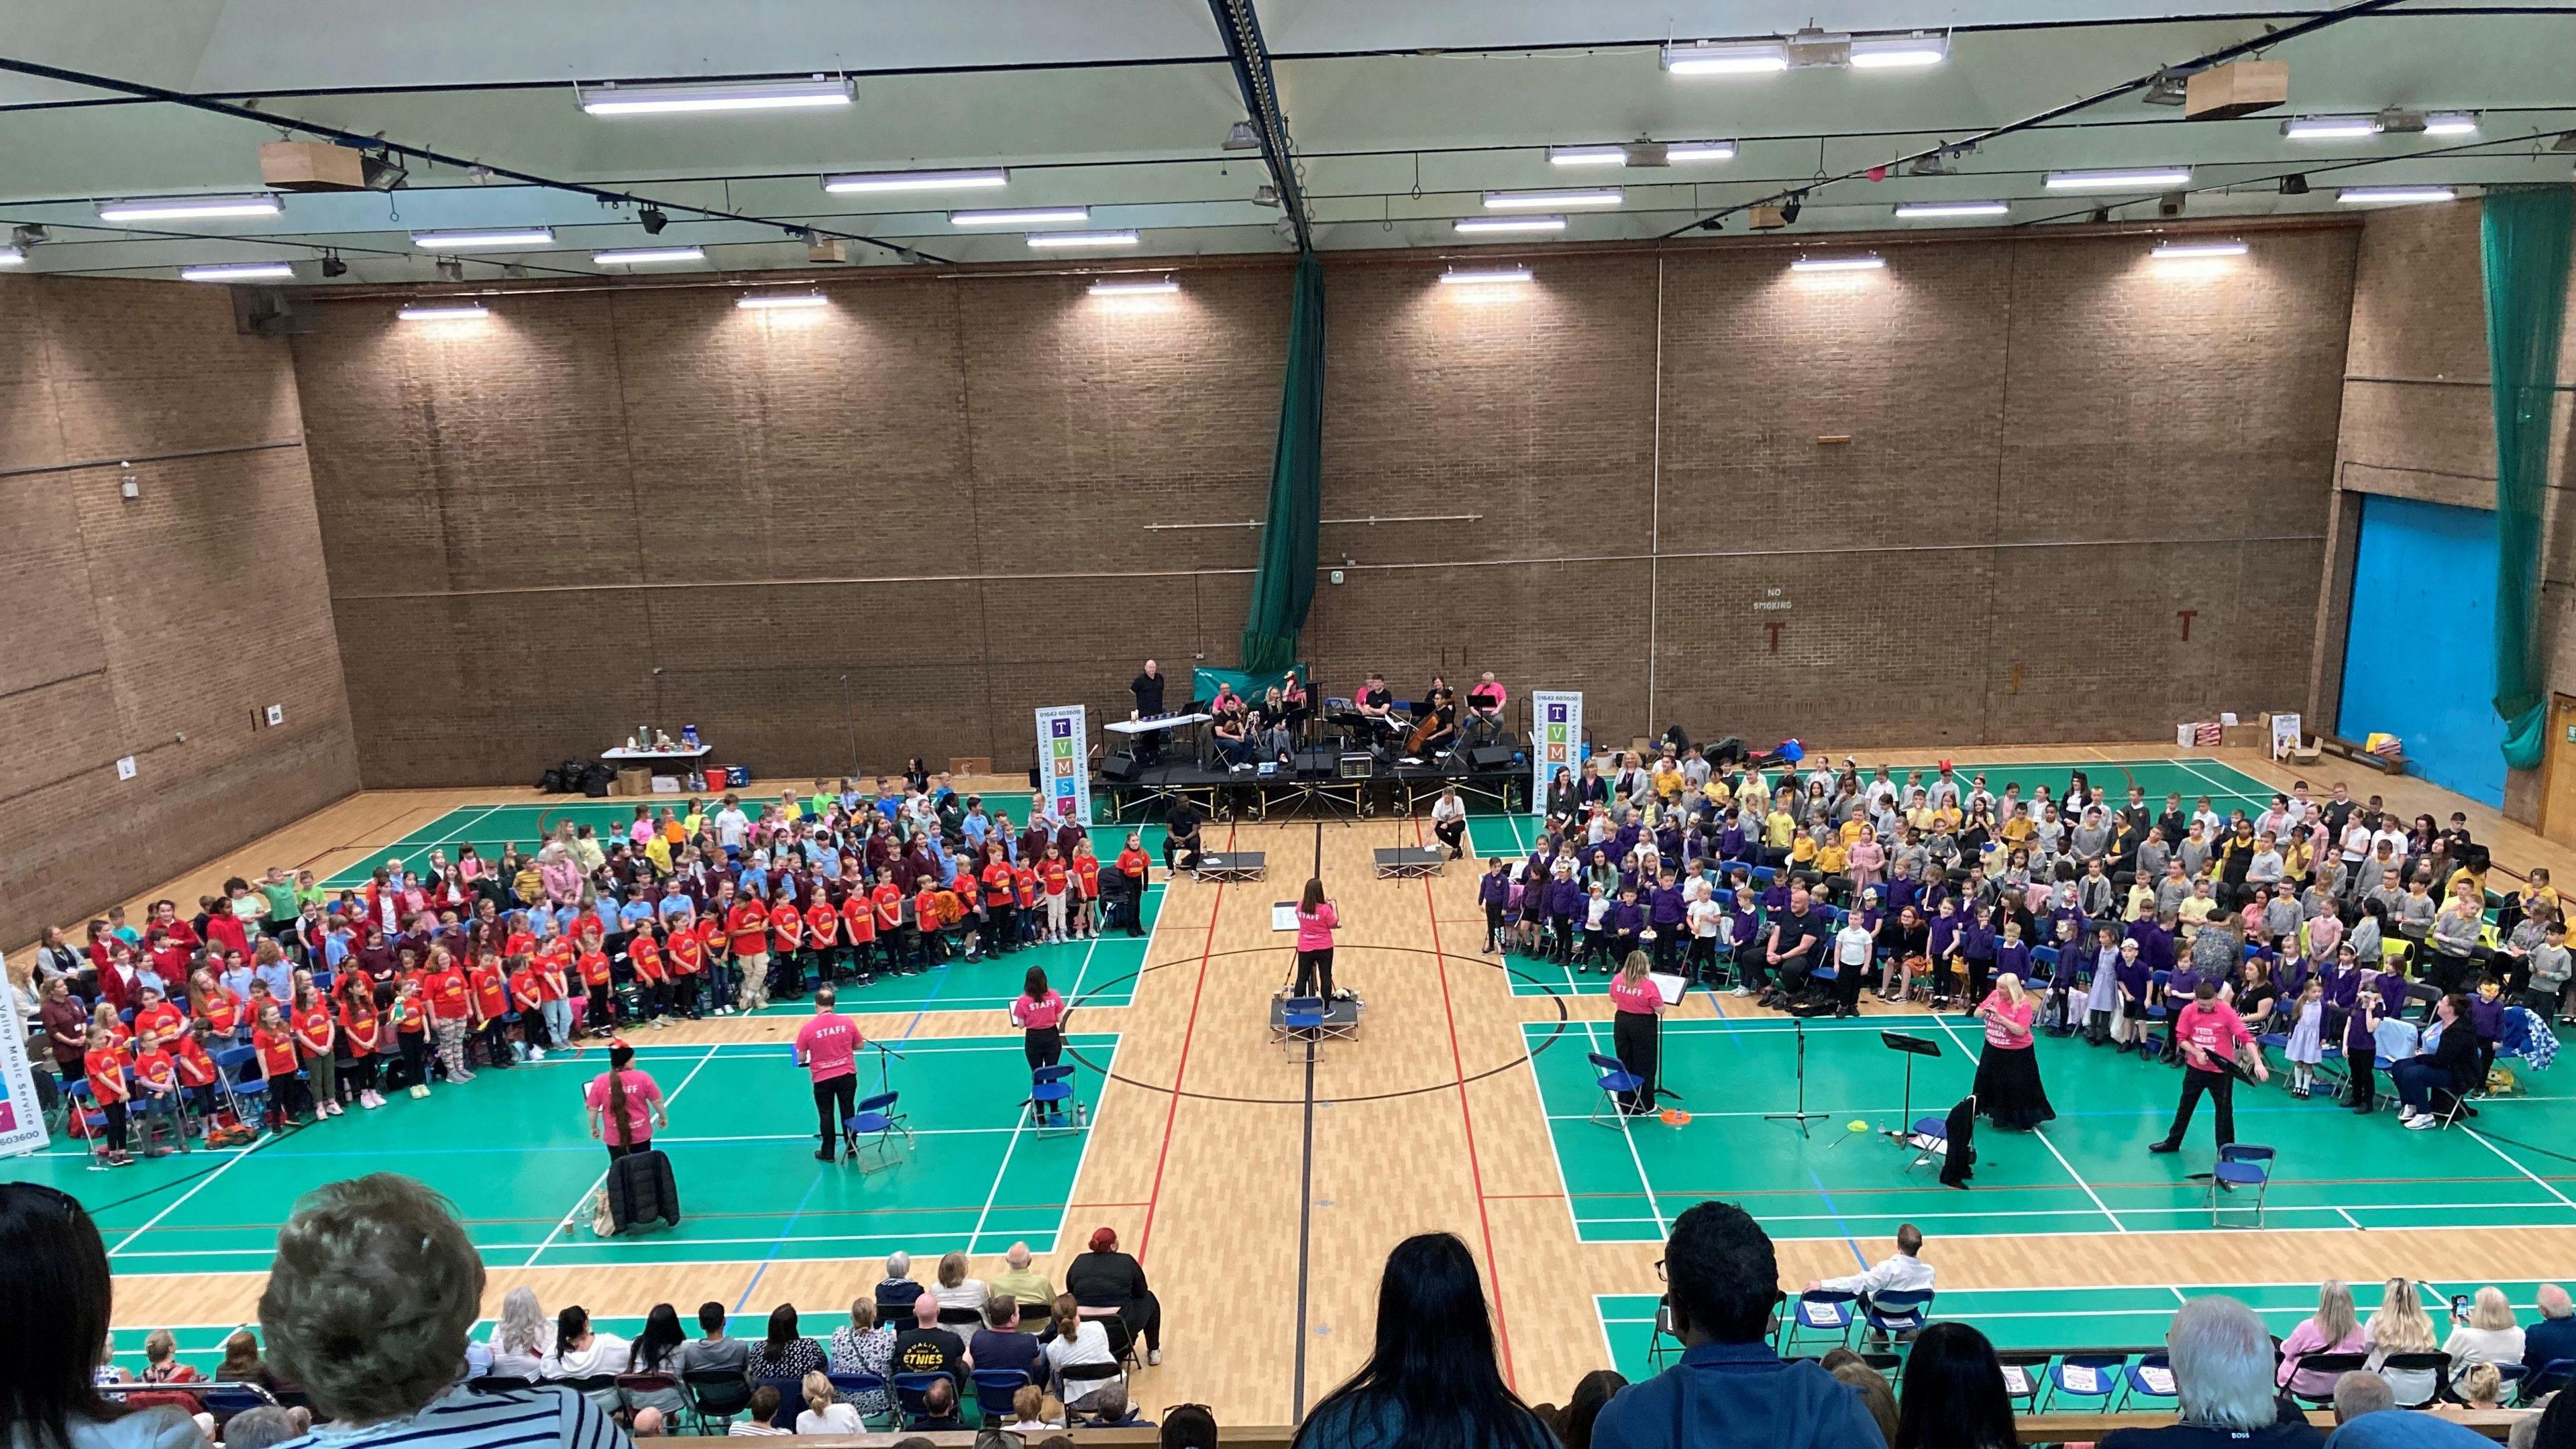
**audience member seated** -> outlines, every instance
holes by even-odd
[[[2389,1074],[2401,1098],[2401,1119],[2407,1127],[2420,1130],[2438,1126],[2441,1116],[2450,1111],[2459,1099],[2483,1087],[2484,1072],[2477,1035],[2468,1020],[2470,1013],[2467,998],[2455,993],[2439,997],[2434,1014],[2443,1029],[2430,1050],[2394,1063]]]
[[[875,1285],[874,1296],[880,1320],[891,1323],[900,1322],[909,1318],[913,1302],[925,1291],[923,1285],[910,1279],[911,1262],[908,1253],[899,1251],[888,1255],[885,1261],[885,1276]]]
[[[2251,1309],[2230,1298],[2214,1296],[2190,1300],[2175,1314],[2165,1338],[2178,1407],[2178,1422],[2166,1427],[2116,1430],[2099,1440],[2099,1449],[2309,1449],[2323,1444],[2323,1436],[2294,1408],[2276,1398],[2273,1345],[2267,1330]]]
[[[2538,1289],[2536,1300],[2541,1318],[2526,1331],[2523,1361],[2528,1375],[2537,1375],[2554,1363],[2576,1363],[2576,1303],[2561,1285],[2545,1284]]]
[[[625,1405],[632,1410],[654,1409],[664,1416],[680,1413],[687,1408],[687,1400],[677,1381],[688,1345],[674,1306],[663,1302],[650,1308],[644,1328],[631,1343],[622,1373],[642,1375],[665,1375],[675,1380],[671,1389],[629,1389],[624,1392]]]
[[[726,1334],[727,1314],[722,1304],[709,1300],[697,1311],[702,1336],[687,1345],[676,1371],[684,1374],[703,1373],[746,1377],[751,1345]]]
[[[1021,1387],[1013,1396],[1011,1416],[1002,1426],[1005,1432],[1022,1434],[1039,1433],[1062,1426],[1065,1417],[1060,1404],[1053,1403],[1043,1390],[1032,1384]]]
[[[862,1373],[890,1379],[896,1334],[892,1328],[878,1325],[873,1304],[867,1299],[852,1302],[849,1325],[835,1331],[830,1342],[829,1363],[830,1373]],[[852,1396],[847,1400],[863,1418],[882,1418],[892,1407],[888,1393],[871,1392]]]
[[[937,1267],[938,1285],[931,1293],[938,1301],[945,1321],[957,1323],[970,1321],[963,1314],[979,1320],[992,1295],[985,1281],[967,1276],[968,1258],[963,1251],[952,1251],[942,1257]]]
[[[805,1407],[796,1417],[795,1432],[800,1435],[853,1434],[863,1432],[865,1427],[856,1409],[836,1399],[833,1386],[824,1372],[808,1372],[801,1380],[800,1391]]]
[[[1768,1449],[1873,1449],[1885,1440],[1859,1396],[1814,1362],[1782,1360],[1767,1343],[1779,1292],[1776,1254],[1769,1238],[1750,1216],[1732,1204],[1704,1202],[1691,1207],[1675,1222],[1665,1249],[1670,1316],[1685,1351],[1676,1366],[1625,1391],[1604,1408],[1593,1429],[1595,1449],[1683,1449],[1684,1445],[1749,1444]]]
[[[2493,1284],[2480,1288],[2474,1297],[2468,1321],[2453,1328],[2441,1349],[2451,1357],[2454,1385],[2458,1383],[2461,1372],[2470,1364],[2506,1365],[2523,1363],[2526,1350],[2526,1333],[2518,1324],[2504,1292]]]
[[[1997,1353],[1983,1332],[1961,1322],[1930,1323],[1913,1338],[1903,1369],[1903,1396],[1892,1449],[2019,1449],[2011,1401]]]
[[[774,1421],[783,1400],[775,1385],[763,1384],[756,1388],[750,1398],[746,1414],[730,1423],[727,1430],[728,1436],[787,1436],[793,1431],[775,1425]]]
[[[1219,1429],[1211,1411],[1203,1405],[1185,1404],[1170,1409],[1162,1423],[1159,1438],[1159,1449],[1219,1449]]]
[[[752,1347],[746,1360],[746,1377],[751,1381],[784,1380],[801,1385],[804,1375],[825,1369],[826,1360],[818,1344],[810,1338],[800,1336],[798,1314],[792,1305],[782,1304],[772,1309],[765,1338]]]
[[[248,1330],[236,1330],[225,1339],[215,1378],[219,1382],[251,1384],[273,1391],[280,1385],[279,1379],[262,1359],[258,1337]]]
[[[168,1405],[129,1411],[97,1393],[98,1373],[108,1362],[111,1291],[107,1253],[92,1218],[74,1199],[52,1188],[28,1183],[0,1183],[0,1363],[8,1366],[7,1392],[0,1399],[0,1441],[19,1449],[202,1449],[206,1438],[190,1414]]]
[[[1535,1411],[1554,1433],[1563,1449],[1590,1449],[1592,1430],[1601,1408],[1628,1384],[1628,1380],[1614,1369],[1596,1369],[1580,1379],[1563,1409],[1542,1403]]]
[[[966,1349],[959,1335],[939,1323],[940,1305],[935,1296],[925,1294],[915,1300],[912,1323],[897,1330],[893,1345],[892,1362],[894,1374],[944,1374],[954,1383],[963,1383],[966,1373]]]
[[[922,1399],[925,1412],[911,1421],[910,1428],[923,1431],[961,1430],[965,1427],[960,1412],[961,1400],[959,1387],[955,1379],[943,1378],[927,1386]]]
[[[1057,1294],[1048,1279],[1031,1270],[1032,1254],[1026,1242],[1014,1242],[1005,1253],[1007,1270],[988,1281],[989,1292],[995,1296],[1008,1295],[1018,1300],[1024,1312],[1032,1310],[1042,1315],[1049,1310]]]
[[[633,1410],[630,1434],[632,1438],[639,1439],[665,1436],[667,1418],[660,1408],[648,1405]]]
[[[1507,1387],[1498,1366],[1491,1318],[1474,1261],[1464,1244],[1446,1232],[1409,1237],[1389,1254],[1379,1287],[1372,1354],[1355,1375],[1317,1401],[1297,1433],[1294,1449],[1395,1449],[1410,1444],[1474,1445],[1478,1449],[1552,1449],[1554,1440],[1546,1425]]]
[[[2385,1363],[2390,1356],[2433,1353],[2437,1347],[2432,1324],[2423,1307],[2418,1284],[2406,1278],[2390,1278],[2384,1286],[2382,1305],[2365,1326],[2371,1355],[2366,1366],[2386,1376],[2399,1404],[2410,1407],[2431,1402],[2440,1390],[2430,1369],[2386,1370]]]
[[[1105,1326],[1098,1321],[1081,1317],[1075,1299],[1068,1293],[1055,1300],[1049,1337],[1044,1344],[1050,1377],[1058,1385],[1058,1396],[1069,1411],[1080,1412],[1092,1402],[1102,1384],[1118,1380],[1119,1374],[1067,1374],[1068,1369],[1095,1370],[1104,1365],[1114,1369],[1118,1363]]]
[[[155,1329],[147,1335],[145,1343],[146,1366],[140,1376],[141,1382],[174,1384],[200,1382],[205,1378],[197,1368],[176,1359],[176,1338],[168,1329]]]
[[[2366,1414],[2395,1409],[2394,1395],[2385,1378],[2365,1369],[2345,1371],[2336,1377],[2331,1392],[2333,1413],[2338,1427]]]
[[[1088,1422],[1091,1427],[1108,1428],[1156,1428],[1153,1422],[1144,1418],[1131,1406],[1125,1385],[1117,1380],[1105,1384],[1092,1401]]]
[[[504,1297],[501,1314],[488,1335],[493,1375],[532,1382],[543,1376],[546,1362],[554,1354],[556,1321],[545,1316],[534,1289],[521,1285],[510,1290]]]
[[[967,1357],[976,1371],[1018,1369],[1030,1374],[1032,1383],[1043,1387],[1048,1378],[1044,1349],[1036,1337],[1020,1328],[1020,1303],[1008,1294],[993,1297],[985,1308],[985,1327],[977,1329],[967,1346]]]
[[[1837,1380],[1850,1387],[1860,1398],[1884,1438],[1892,1444],[1899,1429],[1899,1414],[1893,1388],[1887,1378],[1852,1349],[1839,1345],[1826,1353],[1819,1361]]]
[[[289,1442],[296,1449],[400,1445],[404,1449],[470,1449],[503,1441],[578,1449],[623,1449],[632,1441],[616,1423],[582,1395],[554,1385],[495,1391],[473,1389],[457,1379],[486,1281],[482,1261],[443,1200],[413,1179],[381,1173],[319,1187],[300,1203],[281,1231],[258,1315],[277,1369],[301,1387],[330,1428]]]
[[[2502,1407],[2503,1377],[2494,1364],[2474,1362],[2455,1372],[2454,1383],[2456,1392],[2463,1406],[2469,1410],[2493,1410]]]
[[[631,1358],[631,1346],[616,1334],[592,1331],[586,1310],[577,1304],[561,1310],[557,1316],[556,1352],[545,1361],[540,1377],[551,1380],[577,1381],[612,1376],[625,1370]],[[621,1392],[614,1385],[591,1392],[593,1400],[605,1412],[614,1413],[620,1405]]]
[[[1148,1365],[1160,1365],[1161,1308],[1137,1259],[1118,1250],[1116,1232],[1104,1226],[1093,1233],[1086,1252],[1075,1257],[1066,1269],[1065,1290],[1092,1317],[1103,1311],[1114,1311],[1133,1335],[1144,1343]]]
[[[222,1449],[267,1449],[303,1435],[311,1429],[311,1412],[300,1406],[263,1405],[237,1413],[222,1424]]]
[[[1887,1292],[1933,1292],[1936,1269],[1920,1260],[1923,1237],[1914,1224],[1904,1223],[1897,1230],[1894,1253],[1860,1273],[1831,1279],[1809,1280],[1806,1290],[1854,1293],[1865,1301]]]
[[[2275,1383],[2306,1399],[2320,1400],[2336,1392],[2338,1380],[2329,1373],[2301,1369],[2302,1360],[2314,1355],[2363,1353],[2369,1347],[2357,1316],[2349,1286],[2338,1279],[2321,1284],[2316,1312],[2300,1323],[2282,1343]]]

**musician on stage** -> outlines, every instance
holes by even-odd
[[[1485,671],[1466,694],[1467,716],[1463,723],[1466,744],[1472,746],[1500,744],[1504,735],[1502,713],[1508,695],[1491,671]]]
[[[1422,713],[1405,742],[1405,754],[1426,758],[1436,751],[1447,748],[1457,735],[1455,694],[1440,676],[1435,676],[1425,697]]]
[[[1292,762],[1292,726],[1283,691],[1276,686],[1266,691],[1262,702],[1250,710],[1247,737],[1256,758],[1287,764]]]
[[[1373,672],[1366,679],[1364,686],[1354,701],[1372,745],[1384,744],[1396,735],[1396,728],[1393,716],[1393,697],[1382,675]]]
[[[1302,738],[1305,724],[1312,711],[1310,694],[1294,668],[1285,673],[1279,692],[1285,726],[1292,740]]]
[[[1152,719],[1165,713],[1165,680],[1155,659],[1144,660],[1142,671],[1128,685],[1136,703],[1130,720]],[[1161,753],[1160,739],[1156,734],[1148,733],[1134,737],[1133,754],[1138,763],[1149,765],[1159,760]]]

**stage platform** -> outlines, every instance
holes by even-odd
[[[1227,768],[1177,762],[1144,767],[1128,780],[1097,777],[1112,821],[1161,821],[1176,803],[1187,803],[1208,818],[1255,821],[1312,814],[1327,817],[1371,817],[1386,811],[1409,815],[1454,785],[1472,812],[1493,812],[1527,807],[1527,765],[1475,771],[1435,761],[1416,764],[1374,762],[1367,776],[1344,777],[1337,768]]]

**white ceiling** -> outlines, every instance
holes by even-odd
[[[1254,189],[1269,179],[1259,155],[1219,147],[1244,107],[1204,0],[948,0],[936,6],[781,0],[725,8],[667,0],[442,0],[438,5],[294,0],[0,0],[0,56],[168,89],[651,200],[674,212],[659,242],[705,245],[709,272],[806,265],[782,225],[809,225],[897,242],[946,261],[1023,263],[1037,257],[1015,233],[960,233],[937,207],[1087,204],[1097,226],[1140,230],[1133,257],[1289,251]],[[1482,213],[1482,190],[1621,184],[1617,211],[1572,215],[1565,240],[1651,238],[1719,209],[2017,120],[2316,13],[2247,17],[2202,4],[1970,0],[1941,11],[1891,0],[1641,4],[1632,0],[1264,0],[1259,6],[1319,247],[1472,247],[1449,223]],[[2547,144],[2576,125],[2576,6],[2483,9],[2418,2],[2291,39],[2268,53],[2291,64],[2291,104],[2261,117],[2202,123],[2127,96],[1984,145],[1951,175],[1839,183],[1808,199],[1797,232],[1888,229],[1891,207],[1902,200],[2006,199],[2015,225],[2079,219],[2107,199],[2122,217],[2153,216],[2151,195],[2069,199],[2040,189],[2049,168],[2188,163],[2195,167],[2189,216],[2331,210],[2337,184],[2567,182],[2574,157]],[[114,225],[95,214],[104,198],[259,189],[257,146],[280,135],[272,125],[25,75],[0,74],[0,224],[46,224],[25,270],[169,278],[184,263],[287,259],[311,282],[320,246],[341,250],[352,282],[430,281],[434,259],[410,246],[410,231],[504,224],[556,226],[556,247],[470,258],[470,278],[516,262],[536,276],[595,273],[590,250],[647,242],[631,207],[419,163],[398,192],[290,195],[274,220]],[[1817,70],[1748,78],[1676,78],[1658,66],[1661,40],[1780,34],[1810,21],[1853,31],[1958,25],[1947,63],[1922,71]],[[572,82],[816,73],[852,74],[858,102],[845,111],[599,120],[576,108]],[[2478,136],[2293,143],[2278,132],[2285,116],[2391,107],[2479,110]],[[1011,167],[1007,189],[915,200],[825,195],[821,173],[969,165]],[[1551,168],[1546,146],[1640,138],[1741,140],[1735,161],[1653,170]],[[2308,196],[2280,196],[2276,178],[2295,169],[2314,179]],[[776,224],[691,218],[689,205],[727,210]],[[893,253],[853,244],[854,263],[894,264]]]

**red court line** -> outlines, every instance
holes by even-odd
[[[1503,1306],[1502,1277],[1492,1237],[1486,1194],[1482,1180],[1460,1046],[1438,927],[1437,905],[1426,876],[1423,883],[1452,1054],[1473,1187],[1476,1197],[1488,1273],[1492,1277],[1495,1321],[1507,1385],[1516,1389],[1516,1376],[1506,1314]],[[1414,820],[1418,848],[1424,842],[1421,822],[1418,817]]]
[[[1157,1159],[1153,1182],[1146,1205],[1146,1216],[1138,1237],[1136,1256],[1141,1264],[1148,1248],[1187,1068],[1191,1046],[1212,950],[1213,935],[1226,883],[1221,881],[1212,900],[1209,921],[1202,951],[1202,958],[1173,1083],[1165,1128]],[[1230,823],[1226,850],[1231,853],[1237,827]]]

